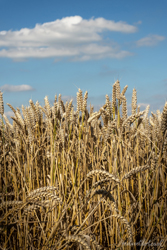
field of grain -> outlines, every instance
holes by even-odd
[[[132,95],[132,113],[128,118],[127,111],[127,101],[125,95],[128,85],[121,92],[119,80],[113,84],[111,101],[107,94],[105,103],[96,113],[91,106],[89,112],[87,105],[88,91],[83,95],[79,88],[77,95],[77,107],[75,111],[72,100],[64,104],[60,96],[56,97],[53,107],[45,96],[45,107],[40,106],[39,102],[28,101],[31,106],[14,109],[9,103],[8,105],[14,113],[12,125],[4,114],[3,94],[0,92],[0,228],[0,249],[44,249],[66,250],[127,249],[167,249],[167,105],[166,101],[162,114],[158,109],[155,115],[151,112],[152,116],[148,117],[149,106],[142,113],[137,105],[137,94],[134,88]]]

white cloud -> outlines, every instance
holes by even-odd
[[[140,25],[141,23],[142,25],[142,21],[140,19],[136,24]]]
[[[150,104],[146,103],[138,103],[138,106],[142,107],[146,107],[145,108]]]
[[[11,92],[17,92],[26,91],[30,91],[35,90],[29,85],[10,85],[6,84],[0,87],[0,88],[2,91]]]
[[[136,43],[138,47],[145,46],[154,46],[158,44],[158,42],[165,40],[165,37],[164,36],[154,35],[150,35],[148,36],[143,38],[137,41]]]
[[[0,31],[0,57],[6,57],[11,58],[15,60],[20,60],[24,59],[29,58],[63,57],[73,57],[79,60],[83,60],[96,59],[103,58],[107,56],[113,58],[121,58],[126,56],[131,55],[128,51],[122,51],[118,48],[115,48],[111,45],[108,46],[104,44],[104,40],[100,34],[105,31],[128,33],[133,33],[137,31],[137,28],[134,26],[121,21],[117,22],[111,20],[107,20],[103,18],[99,18],[86,20],[79,16],[70,16],[72,17],[67,17],[50,22],[42,24],[38,24],[32,29],[24,28],[20,30],[16,31]]]
[[[9,118],[14,115],[13,111],[8,111],[3,113],[5,114],[8,118]]]

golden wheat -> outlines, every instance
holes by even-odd
[[[16,108],[8,104],[14,113],[11,124],[4,113],[3,93],[0,91],[0,112],[1,116],[0,123],[0,240],[2,249],[72,249],[77,250],[81,247],[87,249],[127,249],[131,248],[137,250],[137,243],[143,240],[150,241],[155,244],[164,240],[162,244],[165,250],[167,230],[167,156],[167,104],[166,102],[162,114],[159,110],[148,119],[149,106],[142,112],[137,104],[137,91],[133,89],[132,100],[132,115],[128,116],[126,95],[127,85],[121,91],[120,81],[113,83],[112,100],[106,94],[106,102],[97,112],[93,112],[94,107],[90,105],[90,113],[87,108],[88,91],[82,97],[82,91],[78,88],[77,99],[77,107],[75,111],[72,99],[64,104],[60,95],[55,97],[53,107],[49,102],[48,97],[44,97],[45,107],[40,106],[39,102],[29,101],[29,107]],[[151,246],[147,245],[147,249],[152,250]]]

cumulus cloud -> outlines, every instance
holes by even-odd
[[[138,103],[138,106],[146,108],[149,104],[147,103]]]
[[[3,113],[5,114],[8,118],[9,118],[14,115],[13,111],[8,111]]]
[[[81,60],[81,61],[93,59],[98,59],[103,58],[107,56],[113,58],[123,58],[132,54],[127,51],[122,51],[116,46],[108,45],[104,44],[104,41],[101,33],[105,31],[116,32],[129,33],[133,33],[137,31],[137,27],[134,26],[121,21],[117,22],[111,20],[107,20],[103,18],[99,18],[86,20],[79,16],[72,16],[56,20],[52,22],[48,22],[43,24],[38,24],[32,29],[24,28],[17,31],[0,31],[0,57],[6,57],[14,59],[14,60],[30,58],[42,58],[53,57],[57,58],[68,57],[72,57],[76,60]]]
[[[148,36],[143,38],[137,41],[136,44],[138,47],[145,46],[154,46],[156,45],[161,41],[165,40],[165,37],[164,36],[154,35],[150,35]]]
[[[2,91],[11,92],[19,92],[26,91],[30,91],[35,90],[29,85],[10,85],[6,84],[0,87],[0,88]]]

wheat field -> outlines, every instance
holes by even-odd
[[[65,103],[61,100],[61,95],[55,97],[54,106],[50,105],[48,97],[44,98],[45,104],[43,108],[38,102],[29,101],[30,106],[15,109],[7,103],[14,113],[12,125],[4,113],[3,95],[0,91],[0,230],[0,249],[44,249],[66,250],[127,249],[163,249],[167,249],[167,103],[166,101],[162,114],[158,109],[155,115],[152,111],[148,118],[149,106],[144,111],[140,111],[140,106],[137,105],[137,92],[133,88],[132,99],[132,113],[128,117],[127,102],[125,95],[128,85],[121,91],[118,79],[113,85],[111,101],[108,95],[106,95],[106,103],[95,113],[92,105],[89,112],[87,107],[88,91],[84,95],[79,88],[77,95],[77,107],[74,111],[73,100]]]

